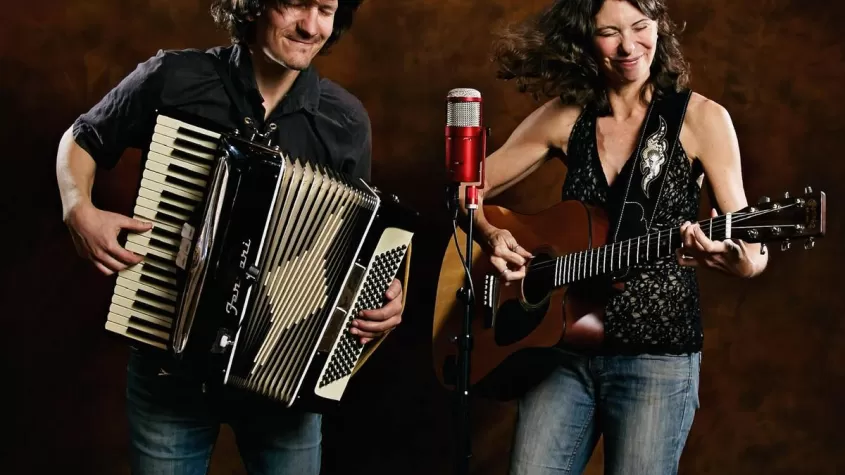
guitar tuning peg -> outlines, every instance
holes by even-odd
[[[805,250],[810,250],[814,248],[815,246],[815,241],[813,237],[809,237],[811,238],[808,238],[804,245]]]
[[[789,192],[785,192],[784,195],[784,199],[788,199],[790,198],[790,194]]]
[[[807,185],[804,189],[804,193],[805,195],[809,195],[813,193],[813,191],[812,187],[808,186]]]
[[[781,251],[786,251],[790,249],[791,248],[791,244],[789,240],[784,240],[781,245]]]
[[[760,252],[761,255],[765,255],[767,252],[767,246],[765,243],[761,243]]]
[[[757,204],[766,204],[770,202],[771,201],[769,197],[763,196],[758,200]]]

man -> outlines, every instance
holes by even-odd
[[[204,51],[193,50],[160,52],[140,65],[92,109],[78,118],[62,137],[57,158],[57,174],[65,220],[80,255],[91,260],[103,274],[110,275],[141,261],[141,257],[121,247],[116,239],[121,231],[140,233],[150,230],[151,224],[95,208],[89,195],[97,167],[112,168],[127,147],[145,148],[149,143],[157,109],[166,108],[197,115],[231,129],[243,128],[248,118],[260,134],[269,133],[285,154],[314,161],[368,180],[370,175],[371,135],[369,118],[360,101],[334,83],[320,78],[311,63],[314,57],[336,41],[350,25],[361,0],[215,0],[211,10],[216,23],[229,31],[233,45]],[[221,421],[233,426],[246,469],[251,473],[318,474],[320,465],[320,415],[295,412],[224,389],[217,379],[178,365],[171,360],[133,348],[128,369],[127,403],[131,440],[131,465],[133,473],[205,473]],[[387,290],[385,307],[360,314],[350,331],[366,344],[400,323],[402,307],[402,287],[396,279]],[[224,86],[228,79],[231,91]]]

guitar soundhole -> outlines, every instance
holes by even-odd
[[[522,285],[523,296],[527,304],[531,306],[539,305],[545,301],[553,289],[555,266],[554,258],[548,254],[538,253],[530,263]]]

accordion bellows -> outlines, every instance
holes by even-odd
[[[221,376],[225,383],[292,406],[299,398],[339,401],[365,349],[348,330],[360,310],[382,307],[387,288],[409,257],[415,214],[402,207],[395,196],[386,197],[366,183],[310,163],[288,158],[277,149],[233,133],[219,133],[167,115],[159,115],[145,163],[134,212],[135,218],[154,223],[149,232],[127,236],[126,248],[145,257],[144,261],[119,273],[105,328],[147,346],[171,352],[177,358],[212,355],[221,360]]]

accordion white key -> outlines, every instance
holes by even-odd
[[[362,181],[284,156],[275,148],[232,133],[219,133],[160,113],[145,162],[134,212],[135,218],[154,223],[151,231],[127,236],[126,248],[145,257],[143,262],[118,274],[105,328],[147,346],[171,352],[175,358],[216,358],[225,383],[288,405],[340,401],[351,375],[362,365],[365,349],[348,330],[358,311],[382,307],[387,287],[404,267],[406,277],[416,214],[400,205],[395,195],[386,197]]]

